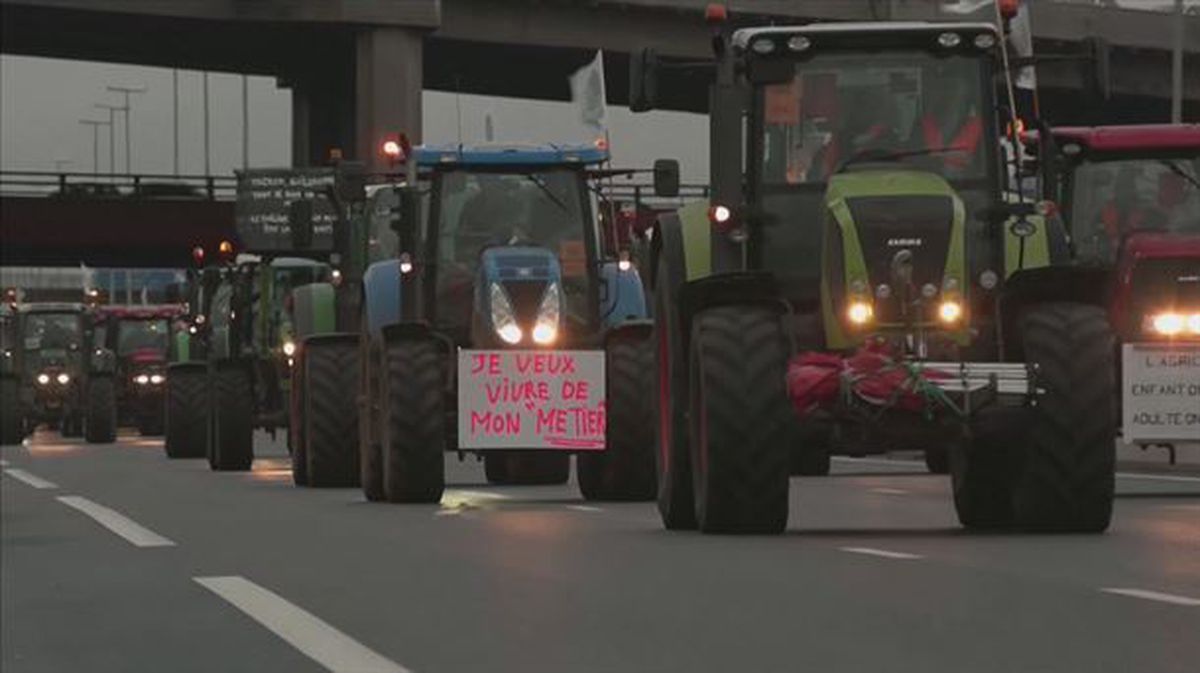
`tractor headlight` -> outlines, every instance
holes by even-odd
[[[57,382],[61,385],[67,385],[70,381],[70,377],[67,373],[63,372],[58,374],[56,378]]]
[[[161,385],[165,381],[165,377],[161,374],[156,373],[150,375],[149,378],[150,383],[154,385]]]
[[[853,301],[849,306],[846,314],[851,323],[858,325],[864,325],[871,321],[873,317],[873,308],[870,303],[863,301]]]
[[[943,302],[939,305],[938,314],[940,320],[945,323],[956,323],[961,319],[963,312],[962,306],[958,301],[948,300]]]
[[[290,357],[294,356],[296,350],[296,346],[293,340],[285,340],[282,345],[282,350],[285,356]]]
[[[561,290],[557,283],[551,283],[547,288],[541,302],[532,336],[535,342],[541,345],[548,345],[556,340],[560,317],[561,301]]]
[[[1187,314],[1170,311],[1148,316],[1145,324],[1147,330],[1163,336],[1178,336],[1183,334],[1200,335],[1200,313]]]
[[[37,377],[37,382],[41,385],[47,385],[50,383],[51,379],[50,375],[46,373],[40,373]]]
[[[1187,329],[1190,333],[1200,335],[1200,313],[1192,313],[1187,320]]]
[[[149,376],[145,374],[139,374],[134,377],[134,382],[139,385],[145,385],[149,384],[150,380]]]
[[[498,283],[492,283],[490,287],[490,303],[492,324],[498,336],[508,344],[517,344],[523,339],[522,329],[517,325],[512,305],[503,288]]]

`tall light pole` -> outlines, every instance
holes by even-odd
[[[105,87],[110,91],[124,95],[125,144],[126,170],[127,174],[132,174],[131,161],[131,147],[130,124],[131,109],[130,104],[130,95],[136,93],[145,93],[148,88],[144,86],[138,87],[110,86]]]
[[[110,122],[106,122],[98,120],[83,119],[85,120],[80,120],[80,124],[91,127],[93,136],[93,175],[99,175],[99,127],[107,125],[111,126]]]
[[[242,119],[243,123],[242,130],[242,166],[243,170],[248,169],[249,149],[248,150],[249,136],[249,109],[248,98],[249,94],[248,75],[242,74]]]
[[[178,69],[172,69],[173,96],[173,175],[179,176],[179,73]]]
[[[1175,4],[1174,39],[1172,54],[1172,124],[1180,124],[1182,120],[1183,74],[1183,58],[1184,34],[1186,29],[1184,15],[1184,5],[1183,0],[1176,0]]]
[[[203,74],[203,85],[202,89],[203,107],[204,171],[205,177],[211,176],[210,163],[210,143],[209,96],[209,74],[206,70]]]
[[[100,109],[107,109],[109,112],[109,120],[107,124],[109,127],[109,171],[110,175],[115,174],[115,115],[116,111],[125,109],[120,106],[98,103],[94,106]]]

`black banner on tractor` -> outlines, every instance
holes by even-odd
[[[336,218],[334,206],[328,198],[328,192],[335,184],[334,170],[330,168],[282,169],[255,169],[237,172],[236,228],[245,251],[256,253],[279,253],[330,252],[333,248],[333,229]],[[296,251],[289,221],[293,201],[308,200],[312,203],[313,234],[310,247]]]

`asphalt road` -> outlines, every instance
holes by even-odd
[[[594,504],[581,501],[574,486],[493,488],[484,482],[480,463],[448,457],[450,487],[441,507],[367,504],[357,489],[301,490],[291,486],[286,455],[266,442],[252,473],[213,474],[203,461],[168,461],[157,441],[125,437],[115,445],[87,446],[42,433],[25,446],[3,446],[0,485],[0,668],[7,673],[78,671],[412,671],[419,672],[709,671],[1188,672],[1200,671],[1200,476],[1180,474],[1122,476],[1113,528],[1104,536],[967,535],[955,523],[946,478],[927,475],[913,463],[838,460],[833,477],[793,479],[790,531],[781,537],[712,537],[663,531],[652,504]]]

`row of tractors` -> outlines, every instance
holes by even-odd
[[[636,112],[653,109],[661,77],[709,76],[711,176],[704,197],[653,217],[641,237],[620,232],[610,185],[619,176],[602,145],[410,146],[400,137],[384,145],[398,171],[370,176],[354,161],[311,170],[247,171],[239,176],[238,227],[242,249],[198,258],[182,327],[173,333],[166,379],[165,447],[171,457],[205,457],[216,470],[250,469],[256,430],[285,431],[298,486],[359,486],[369,501],[437,503],[445,488],[444,453],[480,455],[490,483],[563,483],[575,455],[576,480],[585,499],[656,500],[665,528],[721,533],[778,533],[788,525],[790,476],[828,474],[832,455],[920,449],[931,471],[949,473],[957,515],[965,527],[1100,532],[1111,522],[1117,439],[1148,446],[1200,440],[1200,133],[1197,127],[1058,128],[1021,122],[1007,50],[1007,27],[981,23],[828,24],[732,29],[720,7],[708,11],[714,57],[707,64],[664,62],[647,49],[632,58],[629,101]],[[663,159],[651,170],[657,198],[680,197],[679,164]]]

